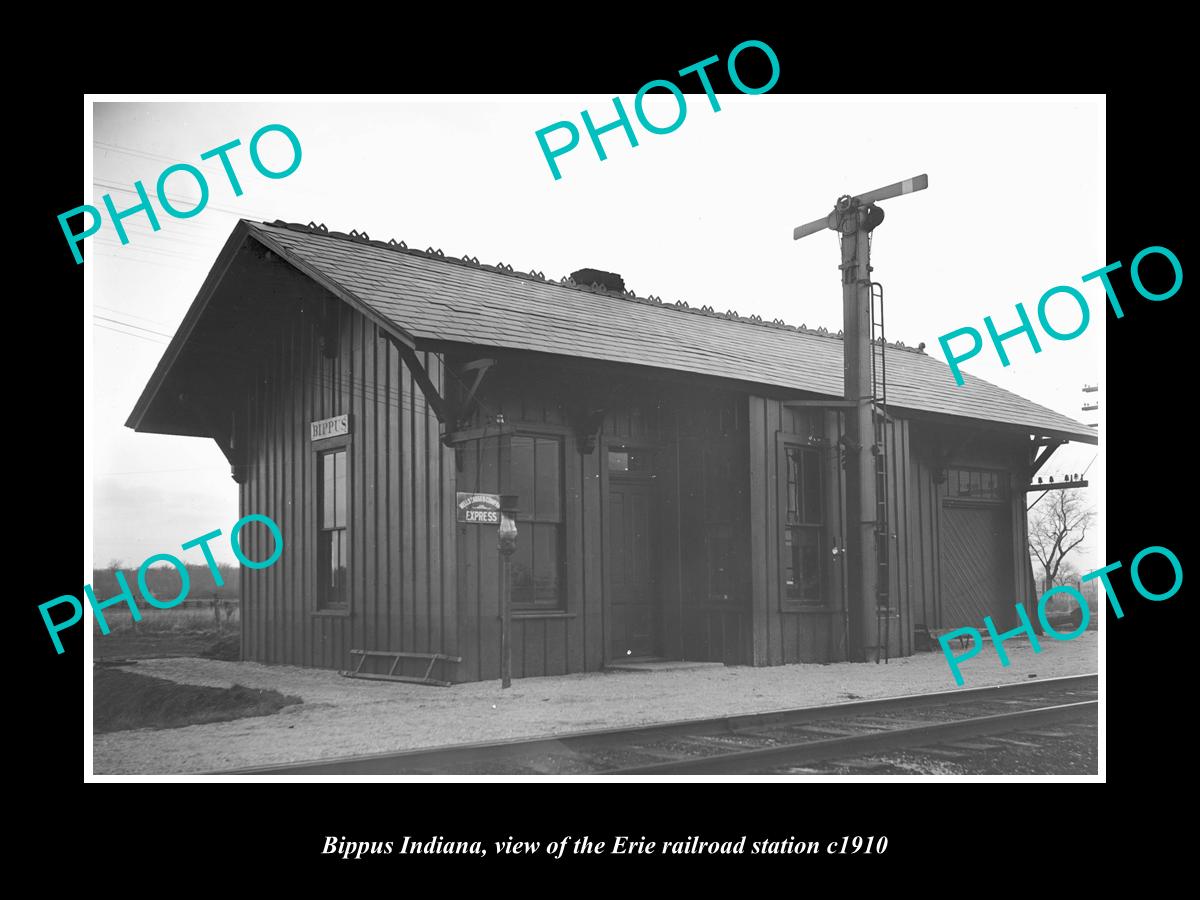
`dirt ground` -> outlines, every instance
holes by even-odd
[[[503,740],[576,731],[753,712],[957,689],[942,653],[922,653],[883,664],[807,664],[773,667],[715,667],[672,671],[595,673],[515,680],[511,689],[501,691],[498,680],[445,687],[345,679],[333,671],[202,659],[145,659],[128,670],[188,684],[228,687],[235,683],[302,697],[302,705],[288,706],[275,715],[159,731],[135,730],[93,736],[95,774],[158,774],[198,772],[461,743]],[[1098,633],[1089,632],[1070,642],[1045,641],[1037,655],[1026,641],[1006,644],[1012,665],[1002,668],[990,647],[963,665],[965,688],[1098,671]]]
[[[273,714],[287,704],[300,702],[299,698],[264,689],[250,689],[237,685],[228,688],[188,685],[134,673],[125,669],[96,666],[93,675],[94,698],[93,717],[95,733],[104,733],[140,728],[169,728]]]

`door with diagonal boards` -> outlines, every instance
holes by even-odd
[[[1016,625],[1015,605],[1018,600],[1012,592],[1013,557],[1011,513],[1007,505],[998,504],[960,505],[948,500],[943,502],[940,549],[941,577],[941,611],[939,627],[945,629],[966,626],[982,629],[984,617],[991,616],[998,630],[1006,630]]]

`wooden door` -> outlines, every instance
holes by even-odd
[[[941,525],[941,554],[942,605],[939,626],[944,629],[967,626],[983,630],[983,618],[990,615],[998,629],[1006,630],[1017,625],[1015,606],[1017,600],[1012,591],[1012,558],[1011,513],[1008,507],[1000,504],[971,506],[954,504],[945,500]]]
[[[615,480],[610,481],[608,517],[608,591],[612,616],[610,659],[618,660],[652,657],[659,654],[657,593],[654,575],[654,490],[651,484]]]

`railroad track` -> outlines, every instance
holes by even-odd
[[[633,775],[786,773],[807,766],[957,742],[988,735],[1033,733],[1048,726],[1094,722],[1097,716],[1098,676],[1091,674],[997,686],[635,727],[570,733],[554,737],[462,745],[235,770],[212,774],[315,774],[338,775],[385,774],[590,774]]]

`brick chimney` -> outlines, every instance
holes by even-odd
[[[625,291],[625,285],[622,277],[618,274],[590,268],[584,268],[571,273],[571,278],[579,285],[588,286],[595,284],[603,285],[608,291],[621,292]]]

